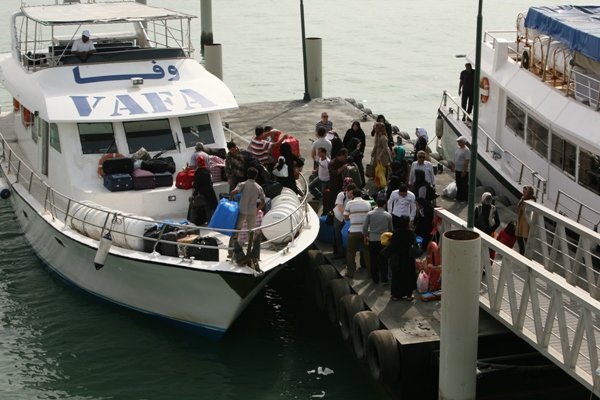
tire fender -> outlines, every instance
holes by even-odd
[[[368,366],[372,376],[379,383],[385,385],[393,385],[399,380],[401,375],[400,368],[400,353],[398,343],[391,331],[384,329],[382,330],[376,330],[370,333],[367,342],[367,346],[366,357]]]
[[[317,267],[315,273],[316,278],[314,284],[315,298],[318,308],[323,311],[325,310],[325,297],[327,285],[329,281],[338,277],[337,271],[332,265],[328,264],[322,264]]]
[[[365,310],[365,306],[361,297],[355,294],[349,294],[342,296],[338,304],[338,318],[340,331],[344,341],[351,342],[352,336],[352,324],[353,318],[357,313]]]
[[[335,278],[337,279],[330,280],[326,288],[325,297],[325,305],[327,314],[330,321],[333,326],[339,326],[337,308],[338,310],[338,304],[342,296],[347,295],[351,293],[351,289],[349,285],[345,279],[341,278]]]
[[[361,311],[354,316],[352,322],[352,342],[355,354],[359,360],[364,361],[366,360],[366,352],[367,340],[370,333],[380,328],[380,322],[377,315],[371,311]]]

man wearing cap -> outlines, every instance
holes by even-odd
[[[80,39],[75,40],[72,46],[71,51],[76,56],[83,62],[87,61],[90,55],[96,52],[95,46],[90,39],[90,33],[88,30],[84,30]]]
[[[469,164],[471,156],[470,151],[466,146],[467,140],[465,136],[461,136],[456,140],[459,147],[458,147],[455,153],[454,162],[455,182],[456,180],[457,191],[456,200],[460,202],[466,202],[468,198]]]

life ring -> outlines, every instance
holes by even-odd
[[[325,296],[325,302],[327,314],[331,324],[335,326],[339,326],[338,317],[338,305],[339,301],[343,296],[351,293],[350,287],[344,278],[338,278],[330,281],[327,286],[327,290]]]
[[[102,177],[104,176],[103,165],[104,161],[114,158],[123,158],[124,156],[123,154],[117,153],[107,153],[103,155],[102,156],[99,160],[97,168],[97,172],[98,176]]]
[[[332,265],[328,264],[319,265],[316,269],[316,283],[314,286],[315,294],[315,298],[317,305],[319,309],[324,310],[326,305],[325,300],[327,284],[333,279],[337,278],[338,275],[336,269]]]
[[[20,102],[15,98],[13,98],[13,109],[15,112],[20,110]]]
[[[380,329],[380,322],[378,317],[373,311],[360,311],[353,317],[352,328],[352,342],[355,354],[358,359],[362,361],[365,360],[366,356],[367,340],[370,333],[376,330]]]
[[[398,343],[392,332],[386,329],[374,331],[370,333],[367,342],[367,363],[372,376],[379,383],[385,385],[392,385],[398,382],[401,376],[400,360],[401,354],[399,350]]]
[[[31,126],[33,122],[32,114],[30,110],[24,107],[23,106],[22,121],[24,126],[27,127]]]
[[[482,103],[486,103],[488,101],[489,97],[489,81],[487,77],[482,77],[480,83],[480,95],[481,101]]]
[[[522,59],[521,64],[522,68],[529,70],[529,64],[530,60],[529,53],[528,51],[523,51],[522,55]]]
[[[365,310],[365,306],[361,297],[355,294],[349,294],[342,296],[338,304],[338,315],[340,332],[344,341],[350,342],[352,338],[352,322],[353,318],[357,313]]]

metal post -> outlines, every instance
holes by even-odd
[[[469,167],[469,183],[468,206],[468,211],[467,226],[472,229],[474,225],[474,212],[476,177],[477,153],[478,120],[480,97],[480,87],[479,87],[481,67],[481,54],[482,32],[482,0],[479,0],[478,8],[477,23],[475,71],[473,102],[473,113],[471,146],[470,150],[471,154],[471,158]]]
[[[477,351],[478,331],[480,273],[481,263],[481,238],[477,232],[470,230],[456,230],[444,232],[442,246],[442,258],[444,262],[444,293],[441,306],[439,387],[438,400],[474,400],[476,396]]]
[[[304,84],[305,89],[304,94],[303,101],[307,102],[311,100],[311,98],[308,89],[307,63],[307,54],[306,45],[305,30],[304,9],[303,0],[300,0],[301,27],[302,42],[303,56],[303,62]]]
[[[213,44],[213,39],[212,16],[212,0],[201,0],[201,38],[201,49],[204,50],[205,43],[207,45]]]

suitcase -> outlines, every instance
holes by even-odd
[[[190,246],[185,247],[186,252],[185,256],[188,258],[193,257],[197,260],[210,261],[219,261],[219,249],[215,248],[207,248],[203,247],[201,248]],[[197,237],[192,243],[196,245],[215,246],[215,247],[219,245],[218,239],[213,237]]]
[[[282,188],[282,184],[279,182],[273,182],[271,183],[265,183],[263,187],[264,192],[266,197],[270,198],[272,199],[281,194]]]
[[[163,228],[156,224],[145,230],[143,237],[153,239],[158,239],[159,236],[162,229]],[[171,225],[167,225],[164,229],[162,239],[160,240],[164,239],[165,235],[169,233],[175,233],[177,238],[181,238],[186,234],[182,231],[177,231],[177,228]],[[156,240],[144,240],[143,243],[144,252],[152,253]],[[158,243],[156,248],[160,253],[159,249],[162,243]]]
[[[284,139],[282,143],[287,143],[290,145],[292,152],[296,157],[300,157],[300,145],[298,139],[290,135],[288,135],[286,139]],[[276,145],[278,146],[273,146],[272,152],[273,158],[278,159],[281,154],[280,149],[280,145]]]
[[[161,157],[159,158],[154,158],[146,161],[142,161],[141,168],[148,171],[155,173],[162,173],[167,172],[174,173],[176,170],[175,163],[172,157]]]
[[[157,251],[162,255],[174,257],[178,257],[179,256],[177,240],[178,235],[177,232],[170,232],[162,234],[161,240],[157,247]],[[174,243],[166,243],[161,241],[173,242]]]
[[[137,169],[132,172],[133,185],[133,189],[136,190],[152,189],[156,187],[155,178],[153,173],[143,169]]]
[[[134,161],[132,158],[124,157],[122,158],[111,158],[104,161],[102,165],[102,169],[105,175],[110,174],[115,174],[119,173],[124,174],[129,174],[133,172],[134,168]]]
[[[165,172],[161,173],[155,173],[154,175],[156,187],[168,187],[173,185],[173,174],[170,172]]]
[[[117,173],[115,174],[108,174],[104,176],[104,186],[112,192],[121,191],[131,190],[133,187],[133,180],[130,174],[125,174]]]
[[[178,188],[187,190],[193,188],[193,183],[195,170],[192,168],[186,168],[178,173],[176,177],[176,187]]]

